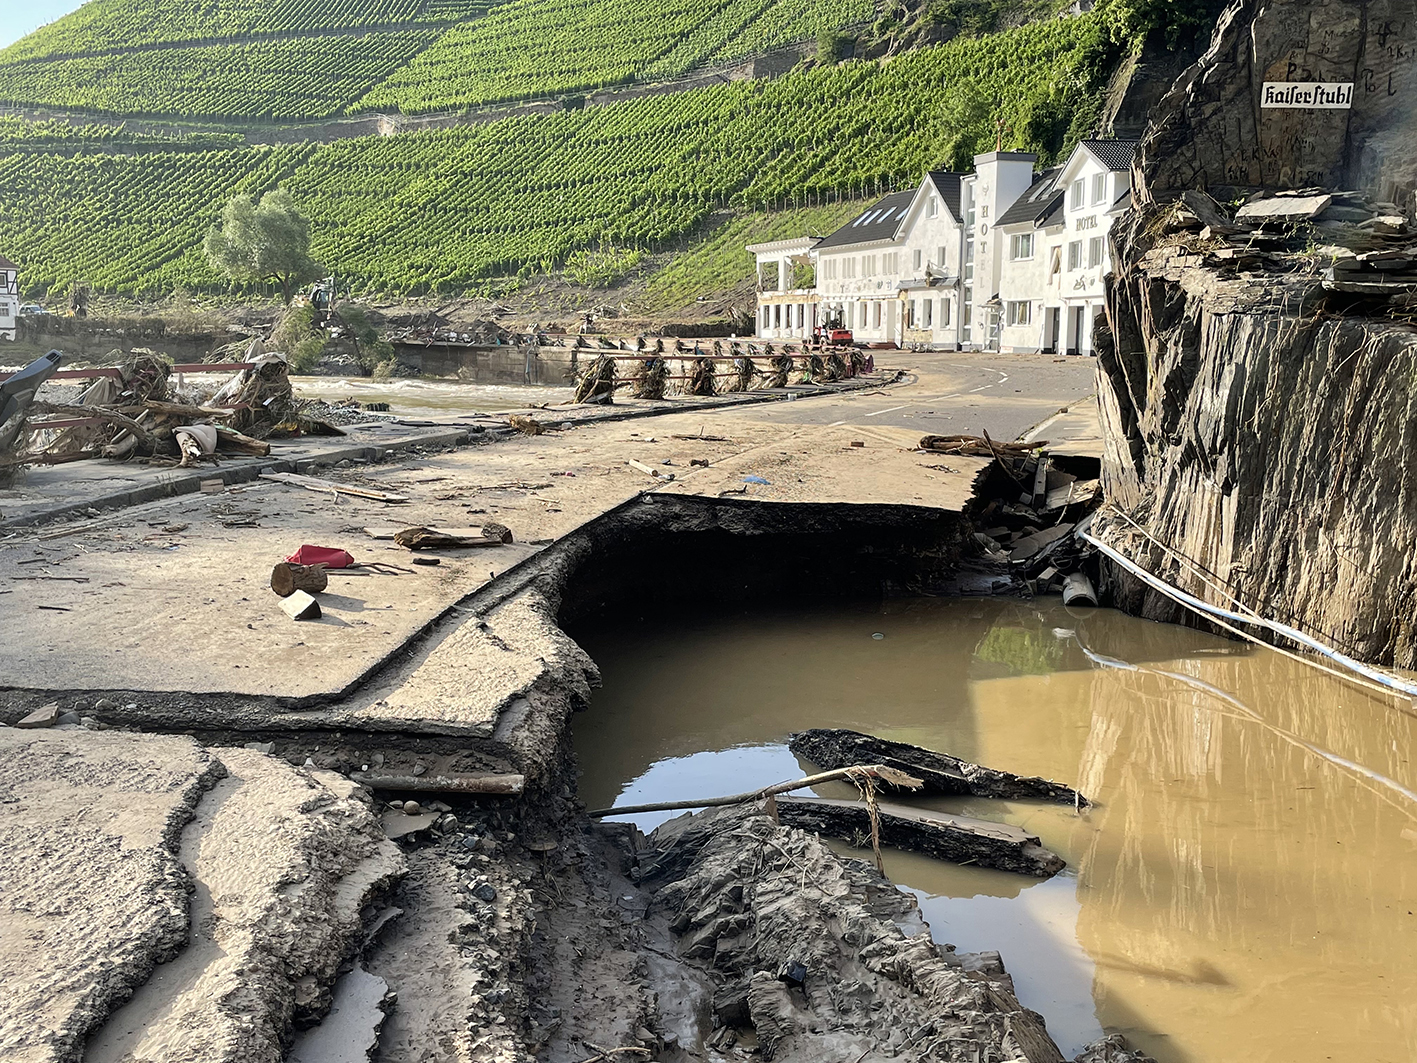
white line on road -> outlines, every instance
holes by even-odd
[[[834,427],[843,425],[848,422],[845,420],[838,420],[840,421],[833,422],[828,425],[828,427]]]
[[[907,408],[913,404],[904,404],[902,405],[865,414],[865,416],[870,417],[876,416],[895,411]]]

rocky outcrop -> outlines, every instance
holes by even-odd
[[[1301,4],[1237,2],[1222,19],[1210,49],[1167,96],[1141,146],[1134,172],[1137,207],[1113,233],[1116,268],[1108,292],[1108,329],[1099,338],[1100,397],[1107,440],[1103,477],[1109,504],[1092,530],[1142,567],[1215,604],[1253,609],[1365,660],[1417,667],[1417,569],[1409,545],[1417,531],[1417,482],[1411,473],[1417,395],[1417,332],[1410,323],[1417,294],[1410,216],[1394,200],[1410,200],[1417,126],[1387,94],[1389,84],[1406,96],[1417,37],[1417,5],[1394,2]],[[1259,106],[1263,82],[1354,82],[1352,109],[1300,111]],[[1114,604],[1157,619],[1189,620],[1171,600],[1106,565],[1103,580]],[[1273,195],[1292,185],[1327,185],[1309,199]]]
[[[1151,195],[1164,197],[1187,188],[1294,187],[1365,188],[1383,199],[1401,200],[1417,185],[1417,136],[1410,122],[1410,103],[1417,85],[1417,1],[1396,0],[1236,0],[1221,17],[1206,54],[1182,76],[1154,114],[1137,163]],[[1352,85],[1351,107],[1264,107],[1264,84],[1322,83]]]

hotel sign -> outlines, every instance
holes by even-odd
[[[1352,108],[1354,83],[1288,82],[1264,82],[1262,90],[1261,107],[1267,109],[1331,110]]]

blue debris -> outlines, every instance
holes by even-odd
[[[750,475],[743,478],[743,483],[766,485],[770,484],[770,481],[762,477],[754,475]]]

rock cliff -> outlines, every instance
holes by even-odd
[[[1405,102],[1412,95],[1417,37],[1417,3],[1385,0],[1368,3],[1239,0],[1221,18],[1209,51],[1183,75],[1157,108],[1135,163],[1135,209],[1113,232],[1116,267],[1109,286],[1107,326],[1099,330],[1099,393],[1108,442],[1103,474],[1109,505],[1095,526],[1098,536],[1150,571],[1215,604],[1239,603],[1370,661],[1417,668],[1417,558],[1417,482],[1411,457],[1417,436],[1417,237],[1409,230],[1417,175],[1417,127]],[[1102,575],[1114,603],[1158,619],[1188,620],[1170,601],[1110,566]],[[1347,107],[1264,107],[1267,82],[1292,98],[1320,82]]]

